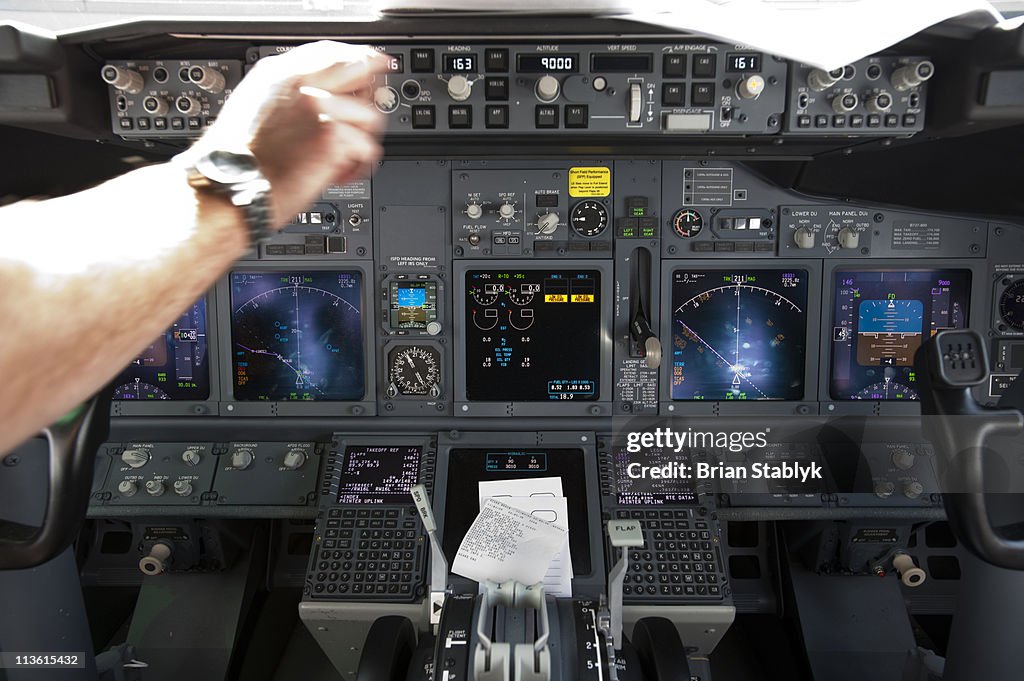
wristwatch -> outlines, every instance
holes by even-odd
[[[272,236],[270,201],[270,184],[261,171],[255,157],[248,151],[213,150],[202,154],[187,165],[188,184],[201,191],[207,191],[228,197],[232,204],[242,210],[253,246],[265,242]]]

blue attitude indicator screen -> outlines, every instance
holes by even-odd
[[[361,315],[361,276],[359,272],[295,271],[239,271],[231,273],[231,332],[234,398],[243,401],[341,401],[362,399],[365,393],[363,331]]]
[[[116,400],[207,400],[210,392],[206,311],[205,299],[200,299],[188,309],[168,330],[145,349],[118,377],[113,397]]]
[[[914,359],[923,342],[942,329],[963,328],[967,322],[970,276],[969,270],[945,269],[926,269],[907,271],[877,270],[835,272],[830,386],[831,398],[842,400],[918,400]]]
[[[600,272],[588,270],[475,270],[466,272],[465,332],[466,336],[466,395],[470,401],[593,401],[599,399],[601,342],[601,319]]]
[[[683,269],[673,272],[672,299],[671,395],[673,400],[801,400],[804,394],[808,276],[806,270],[739,270]]]

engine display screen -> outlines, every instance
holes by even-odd
[[[835,272],[830,386],[831,398],[845,400],[918,400],[914,365],[915,353],[925,340],[943,329],[962,328],[966,325],[970,287],[970,271],[954,269],[928,269],[907,271],[880,270],[840,271]]]
[[[480,401],[591,401],[599,399],[601,342],[601,276],[599,272],[586,270],[475,270],[466,272],[466,399]]]
[[[582,450],[573,448],[535,448],[519,450],[468,448],[450,450],[444,511],[443,550],[451,564],[466,533],[479,513],[479,482],[501,480],[509,478],[556,477],[561,479],[562,491],[567,500],[570,549],[575,575],[591,573],[591,561],[585,468],[587,464]],[[532,464],[541,461],[545,462],[538,466]]]
[[[393,503],[406,504],[410,502],[410,489],[417,483],[421,452],[421,446],[380,446],[358,445],[347,447],[339,475],[338,503],[351,504],[382,504]]]
[[[236,271],[231,274],[231,330],[234,394],[236,400],[273,401],[309,400],[337,401],[362,399],[364,392],[364,355],[361,310],[361,273],[354,272],[305,271]]]
[[[206,311],[205,299],[200,299],[194,304],[162,335],[143,351],[117,378],[113,399],[118,400],[204,400],[209,398],[210,391]]]
[[[634,477],[629,476],[632,464],[639,464],[635,467],[639,470],[643,467],[663,467],[679,461],[679,455],[659,448],[647,448],[642,453],[632,454],[623,449],[616,452],[614,459],[617,501],[620,505],[639,505],[644,506],[674,504],[694,504],[698,501],[690,480],[677,477],[664,478]]]
[[[390,327],[397,329],[425,329],[428,323],[437,320],[437,282],[431,281],[396,280],[389,283]]]
[[[806,344],[807,270],[740,270],[680,269],[673,273],[672,298],[671,397],[675,400],[799,400],[803,398]]]

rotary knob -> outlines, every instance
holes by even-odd
[[[934,74],[935,68],[932,62],[925,60],[906,65],[895,70],[892,75],[890,81],[897,90],[904,91],[917,87],[922,83],[930,79]]]
[[[147,114],[155,116],[164,116],[169,110],[169,104],[165,98],[153,96],[147,96],[142,100],[142,105]]]
[[[740,81],[737,87],[737,93],[741,98],[751,100],[756,99],[763,93],[765,86],[765,81],[763,77],[759,75],[750,75]]]
[[[200,113],[201,109],[201,103],[194,97],[184,95],[177,98],[175,102],[175,108],[179,113],[187,115],[196,115]]]
[[[549,212],[538,216],[536,224],[538,234],[550,235],[556,231],[559,220],[558,214]]]
[[[399,105],[399,97],[397,91],[393,88],[389,86],[382,86],[377,88],[374,92],[373,98],[375,106],[383,113],[391,113],[397,109]]]
[[[901,470],[907,470],[913,467],[915,462],[915,456],[909,451],[905,449],[898,449],[893,452],[891,458],[892,464],[897,468]]]
[[[165,491],[165,486],[163,481],[153,479],[146,482],[145,487],[146,492],[151,496],[156,497],[162,496]]]
[[[560,90],[560,82],[554,77],[550,75],[543,75],[537,82],[535,88],[536,95],[539,100],[546,103],[552,102],[558,98]]]
[[[184,451],[181,458],[184,463],[190,466],[196,466],[200,463],[202,456],[195,450],[189,449]]]
[[[464,101],[469,98],[472,88],[472,84],[465,76],[459,75],[454,75],[449,80],[447,86],[449,96],[455,101]]]
[[[831,87],[842,78],[844,71],[843,67],[829,71],[821,69],[814,69],[808,74],[807,79],[808,86],[813,90],[820,92],[826,90]]]
[[[133,481],[127,480],[123,480],[118,484],[117,491],[124,497],[132,497],[138,492],[138,485]]]
[[[131,94],[137,94],[142,91],[144,84],[144,78],[136,71],[129,69],[110,65],[106,65],[101,70],[101,76],[102,80],[116,89]]]
[[[505,203],[500,206],[499,211],[499,216],[503,219],[512,219],[515,215],[515,206],[510,203]]]
[[[812,249],[815,245],[815,232],[803,226],[795,231],[794,236],[794,241],[798,248],[803,249]]]
[[[895,490],[895,485],[890,481],[884,481],[876,484],[874,488],[876,496],[883,499],[891,497]]]
[[[427,323],[426,328],[427,333],[432,336],[435,336],[441,333],[442,327],[440,323],[435,320]]]
[[[179,479],[174,482],[173,489],[178,496],[187,497],[192,495],[193,489],[191,482],[189,480]]]
[[[121,455],[121,459],[124,464],[134,469],[140,468],[148,463],[150,459],[150,454],[147,450],[139,449],[126,449]]]
[[[289,470],[296,470],[301,467],[306,461],[306,455],[304,451],[300,449],[292,449],[286,453],[282,463],[283,467]]]
[[[914,481],[907,484],[904,488],[904,495],[910,499],[916,499],[920,497],[924,490],[923,485],[916,481]]]
[[[846,249],[855,249],[859,247],[859,242],[860,234],[857,230],[845,227],[838,232],[838,242],[840,247]]]
[[[833,110],[837,113],[842,114],[848,113],[854,111],[857,107],[859,100],[857,95],[853,93],[848,92],[835,96],[831,102]]]
[[[254,455],[252,451],[248,449],[237,449],[232,453],[230,463],[231,468],[238,470],[244,470],[250,467],[254,460]]]
[[[479,204],[472,203],[467,205],[465,211],[468,217],[472,219],[478,219],[482,217],[483,211],[482,206]]]
[[[869,112],[882,114],[889,111],[893,103],[893,98],[888,92],[883,91],[870,95],[865,102],[865,107]]]
[[[224,76],[221,72],[215,69],[201,66],[194,66],[189,71],[189,77],[192,82],[201,89],[212,94],[217,94],[223,91],[226,84]]]

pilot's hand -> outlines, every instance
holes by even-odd
[[[301,45],[289,52],[260,60],[229,97],[217,120],[196,144],[192,153],[200,153],[204,150],[248,148],[253,152],[270,184],[275,226],[288,222],[290,216],[305,209],[320,196],[322,188],[329,183],[343,183],[367,176],[382,153],[379,139],[384,117],[373,105],[371,99],[372,82],[375,75],[385,70],[387,61],[372,48],[327,41]]]

